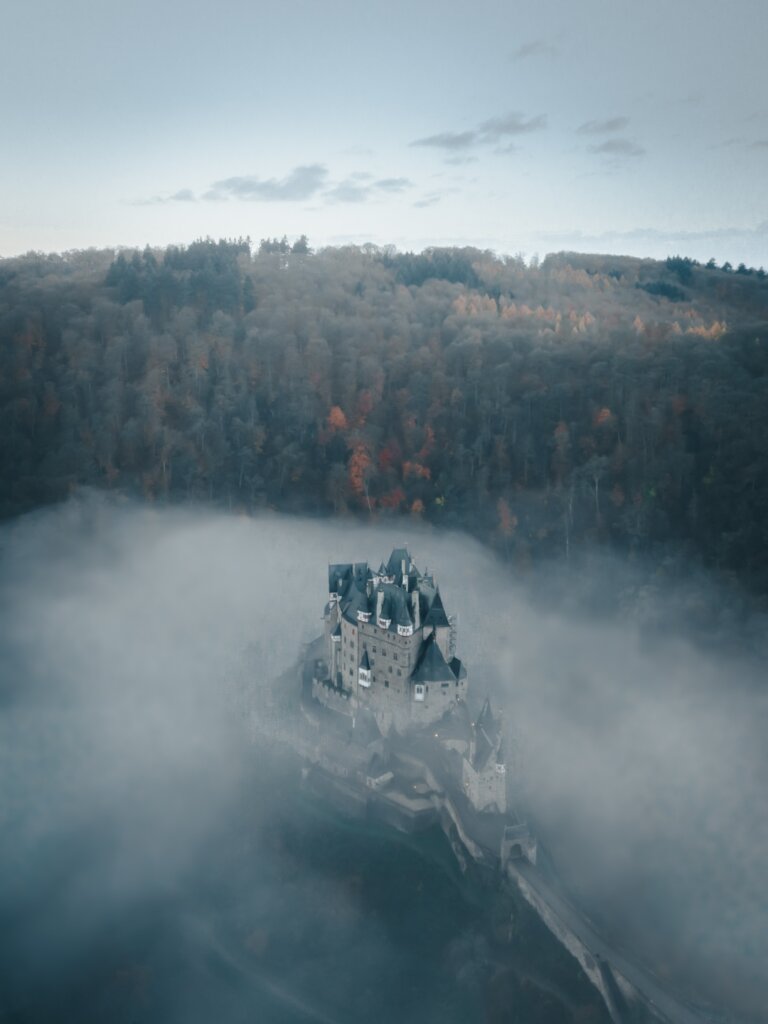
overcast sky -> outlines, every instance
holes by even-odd
[[[401,248],[470,243],[512,253],[570,248],[663,256],[672,251],[768,265],[768,105],[763,51],[768,25],[766,0],[581,0],[473,0],[364,0],[133,0],[6,0],[0,45],[3,145],[0,167],[0,254],[97,246],[181,243],[202,235],[308,235],[312,244],[393,243]]]

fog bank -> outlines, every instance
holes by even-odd
[[[696,650],[667,620],[664,636],[653,637],[629,616],[611,622],[560,608],[543,609],[527,587],[470,539],[390,525],[364,527],[277,517],[235,518],[202,511],[159,511],[89,498],[12,522],[0,531],[0,878],[3,955],[14,969],[3,998],[16,1008],[32,986],[61,985],[101,948],[115,925],[148,904],[165,906],[175,951],[204,943],[221,971],[246,972],[264,1019],[333,1019],[340,1010],[332,993],[321,1007],[304,1005],[295,991],[318,991],[310,976],[328,969],[318,951],[282,965],[281,981],[254,957],[253,948],[302,948],[303,936],[332,917],[374,977],[396,978],[402,967],[393,939],[361,916],[354,893],[282,848],[269,851],[269,822],[284,812],[282,767],[254,759],[245,716],[259,713],[263,680],[278,677],[296,660],[300,645],[320,632],[328,561],[379,560],[405,541],[420,568],[434,571],[448,612],[459,614],[458,653],[467,663],[476,699],[489,692],[503,705],[510,734],[513,790],[559,867],[597,921],[627,944],[638,943],[659,973],[692,988],[697,981],[734,1010],[759,1012],[768,1001],[764,972],[768,846],[766,734],[768,708],[761,664],[747,655]],[[262,881],[243,877],[239,925],[252,946],[233,946],[178,893],[205,864],[218,865],[204,884],[216,886],[223,846],[249,843]],[[204,1003],[205,981],[196,1000],[174,984],[165,992],[164,1019],[202,1019],[220,1011],[226,987],[210,980],[217,1007]],[[411,1004],[403,1019],[437,1019],[436,987]],[[128,963],[125,986],[149,985],[139,965]],[[235,997],[220,1019],[239,1019],[243,1003]],[[247,816],[251,833],[231,825]]]

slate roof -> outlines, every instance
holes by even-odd
[[[454,657],[451,661],[450,664],[451,669],[457,679],[460,680],[467,678],[467,671],[463,663],[458,657]]]
[[[342,598],[342,611],[345,618],[352,622],[357,622],[357,611],[370,612],[370,602],[363,586],[362,590],[353,584],[348,590]]]
[[[479,716],[475,723],[475,753],[473,759],[473,767],[477,770],[482,770],[486,766],[493,751],[499,746],[500,738],[499,722],[493,715],[489,699],[486,698]]]
[[[364,648],[362,656],[360,659],[360,668],[366,670],[370,670],[371,667],[368,655],[367,649]]]
[[[329,565],[328,570],[329,592],[333,593],[338,592],[342,592],[344,588],[344,584],[348,581],[352,571],[352,563],[339,563]]]
[[[389,571],[389,575],[394,575],[401,578],[403,574],[402,567],[402,561],[405,560],[406,566],[406,573],[410,570],[411,558],[406,548],[394,548],[387,563],[387,568]]]
[[[438,590],[437,591],[426,616],[423,624],[435,627],[447,627],[450,625]]]
[[[417,664],[412,676],[412,681],[420,683],[454,681],[455,677],[450,667],[445,660],[433,633],[427,639],[422,646]]]
[[[448,740],[459,740],[469,744],[472,737],[472,725],[470,721],[468,709],[464,701],[460,701],[443,716],[435,727],[441,739]]]

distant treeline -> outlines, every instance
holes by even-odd
[[[768,287],[763,270],[705,265],[677,256],[665,262],[559,253],[533,265],[473,249],[431,249],[417,255],[369,246],[311,251],[305,237],[297,243],[266,239],[254,255],[248,239],[198,242],[162,250],[34,255],[0,261],[0,512],[6,517],[61,498],[81,484],[114,489],[160,501],[200,499],[247,511],[266,507],[318,515],[405,516],[469,529],[521,565],[552,554],[567,557],[586,540],[661,559],[682,553],[737,576],[761,594],[768,594]]]

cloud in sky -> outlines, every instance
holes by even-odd
[[[403,177],[381,178],[374,183],[374,187],[383,191],[392,192],[401,192],[410,187],[413,183],[407,178]]]
[[[489,119],[480,125],[480,136],[482,142],[499,142],[510,137],[542,130],[547,126],[547,116],[542,114],[530,118],[526,118],[518,112],[511,112],[503,116]]]
[[[478,134],[474,131],[467,131],[459,132],[445,131],[413,141],[410,145],[416,147],[430,147],[452,151],[457,151],[469,149],[478,141]]]
[[[260,201],[289,201],[304,200],[314,197],[324,186],[328,176],[327,168],[321,164],[299,165],[282,179],[261,179],[253,175],[231,177],[213,183],[211,190],[233,198]]]
[[[417,208],[426,208],[435,205],[440,201],[441,197],[439,194],[433,193],[422,198],[414,202],[412,205]]]
[[[590,120],[581,124],[576,131],[581,134],[608,134],[624,130],[629,125],[629,118],[625,116],[619,116],[602,120]]]
[[[405,176],[392,176],[373,180],[373,175],[366,171],[353,172],[341,181],[329,182],[329,172],[323,164],[309,164],[296,167],[283,178],[262,179],[255,175],[235,176],[215,182],[198,197],[190,188],[183,188],[170,195],[158,195],[148,199],[136,200],[133,205],[151,205],[181,202],[220,202],[230,200],[272,202],[303,201],[315,197],[330,203],[362,203],[382,194],[396,195],[412,187],[413,182]]]
[[[544,56],[551,57],[559,55],[559,50],[553,44],[549,43],[544,39],[539,38],[523,44],[513,51],[511,55],[512,60],[519,61],[534,57],[540,57]]]
[[[440,149],[453,154],[464,151],[470,150],[479,145],[493,145],[517,136],[543,130],[547,125],[547,116],[542,114],[527,118],[519,112],[513,111],[506,114],[488,119],[482,122],[474,129],[459,132],[453,131],[445,131],[410,142],[411,147],[427,147]]]
[[[369,183],[371,175],[366,172],[356,172],[323,193],[323,198],[333,203],[359,203],[366,202],[383,194],[398,194],[411,187],[413,183],[407,177],[394,177],[378,179]]]
[[[601,143],[589,147],[591,152],[597,154],[617,158],[631,158],[643,156],[646,152],[644,148],[631,140],[623,138],[610,138]]]

